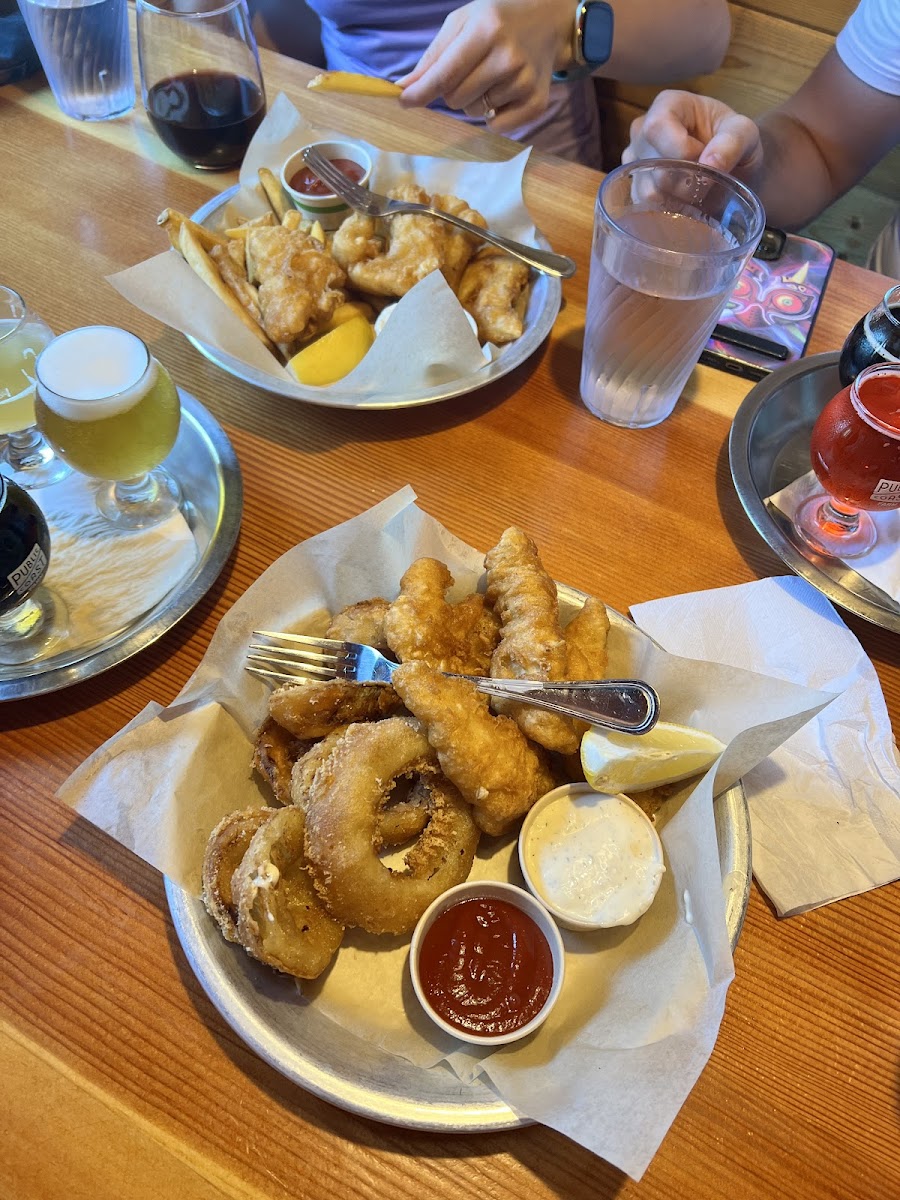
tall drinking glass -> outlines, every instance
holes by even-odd
[[[171,377],[138,337],[124,330],[106,326],[90,326],[60,335],[43,350],[35,365],[38,383],[35,407],[38,424],[59,455],[78,472],[109,483],[97,491],[97,505],[102,515],[119,528],[130,530],[156,525],[177,511],[181,497],[177,482],[159,465],[175,445],[180,421],[180,401]]]
[[[54,335],[49,327],[34,311],[29,309],[20,295],[13,289],[0,285],[0,435],[7,435],[0,457],[6,465],[6,474],[20,486],[28,489],[42,487],[57,482],[69,474],[70,468],[57,457],[36,426],[34,402],[35,384],[35,364],[37,356]]]
[[[600,187],[596,204],[580,392],[585,405],[602,419],[624,427],[641,428],[655,425],[669,416],[727,300],[734,283],[765,230],[762,204],[746,186],[720,172],[687,161],[652,159],[621,166],[607,176]]]
[[[134,107],[135,95],[126,0],[17,0],[57,104],[67,116],[86,121],[104,120],[124,115]]]
[[[50,561],[50,539],[47,524],[41,511],[30,495],[0,474],[0,665],[15,665],[39,659],[51,651],[67,632],[67,615],[65,605],[56,594],[42,585]]]
[[[266,111],[266,103],[258,54],[246,0],[137,0],[137,30],[142,98],[152,125],[164,144],[178,156],[200,169],[218,170],[238,166]]]
[[[844,343],[839,363],[839,376],[843,386],[849,385],[865,367],[872,365],[888,363],[895,364],[900,363],[900,283],[888,290],[881,301],[858,321]]]

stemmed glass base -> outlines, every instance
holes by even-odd
[[[867,513],[842,504],[819,492],[803,503],[797,511],[794,521],[798,531],[806,542],[819,553],[840,559],[860,557],[872,549],[877,540],[877,531],[874,523]]]
[[[42,585],[12,610],[0,616],[0,666],[24,664],[46,656],[65,638],[68,632],[68,614],[65,604],[58,595]]]
[[[154,526],[164,521],[178,511],[182,500],[181,490],[176,480],[160,466],[143,475],[129,480],[119,481],[101,487],[96,494],[97,506],[101,514],[114,526],[122,530],[138,530]]]
[[[59,482],[71,473],[72,468],[56,454],[36,426],[8,434],[5,445],[0,453],[0,461],[5,464],[4,474],[26,490],[39,489]]]

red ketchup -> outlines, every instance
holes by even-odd
[[[296,192],[312,196],[325,196],[333,194],[330,190],[309,167],[304,167],[290,178],[289,185]],[[336,168],[352,182],[359,183],[365,174],[365,169],[361,164],[346,158],[335,158],[330,160]]]
[[[549,942],[534,920],[513,904],[493,897],[476,897],[460,901],[443,912],[429,928],[419,949],[419,979],[423,991],[435,1013],[450,1025],[469,1034],[490,1037],[514,1032],[530,1022],[542,1009],[550,993],[553,977],[553,961]]]

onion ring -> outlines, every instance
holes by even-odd
[[[307,870],[303,849],[306,816],[302,808],[292,806],[277,811],[255,834],[232,878],[233,900],[238,913],[237,925],[238,941],[252,956],[283,972],[305,979],[314,979],[324,971],[337,951],[343,936],[343,926],[326,913],[319,901]]]
[[[305,850],[316,888],[330,914],[343,924],[359,927],[371,933],[403,934],[412,930],[421,914],[437,896],[469,876],[479,835],[469,807],[454,787],[439,774],[434,754],[418,725],[404,718],[392,718],[369,725],[359,724],[349,728],[314,777],[307,819]],[[380,861],[376,852],[378,819],[396,777],[420,775],[428,794],[430,818],[427,826],[405,857],[405,870],[395,872]]]
[[[252,765],[262,774],[269,784],[278,803],[282,806],[292,804],[291,787],[291,774],[294,763],[311,749],[312,744],[309,740],[296,737],[270,717],[266,719],[257,734],[252,761]]]
[[[402,706],[394,690],[387,685],[359,683],[338,679],[283,686],[272,692],[269,699],[269,715],[296,737],[310,739],[322,738],[340,726],[384,717]]]
[[[202,897],[207,910],[217,923],[227,941],[239,942],[237,927],[237,910],[233,900],[232,881],[234,872],[239,865],[255,833],[277,813],[279,808],[247,808],[229,814],[218,823],[209,836],[202,866]]]

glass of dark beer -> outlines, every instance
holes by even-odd
[[[839,363],[839,373],[842,386],[846,387],[868,366],[887,363],[894,364],[900,363],[900,283],[888,290],[881,302],[859,320],[845,341]]]
[[[0,667],[28,663],[48,655],[66,635],[66,609],[59,596],[42,585],[50,561],[50,539],[46,520],[29,493],[0,473]]]
[[[247,0],[137,0],[137,36],[142,98],[152,126],[165,145],[182,159],[200,169],[225,170],[239,165],[251,139],[266,113],[266,103],[257,47],[251,27]]]

